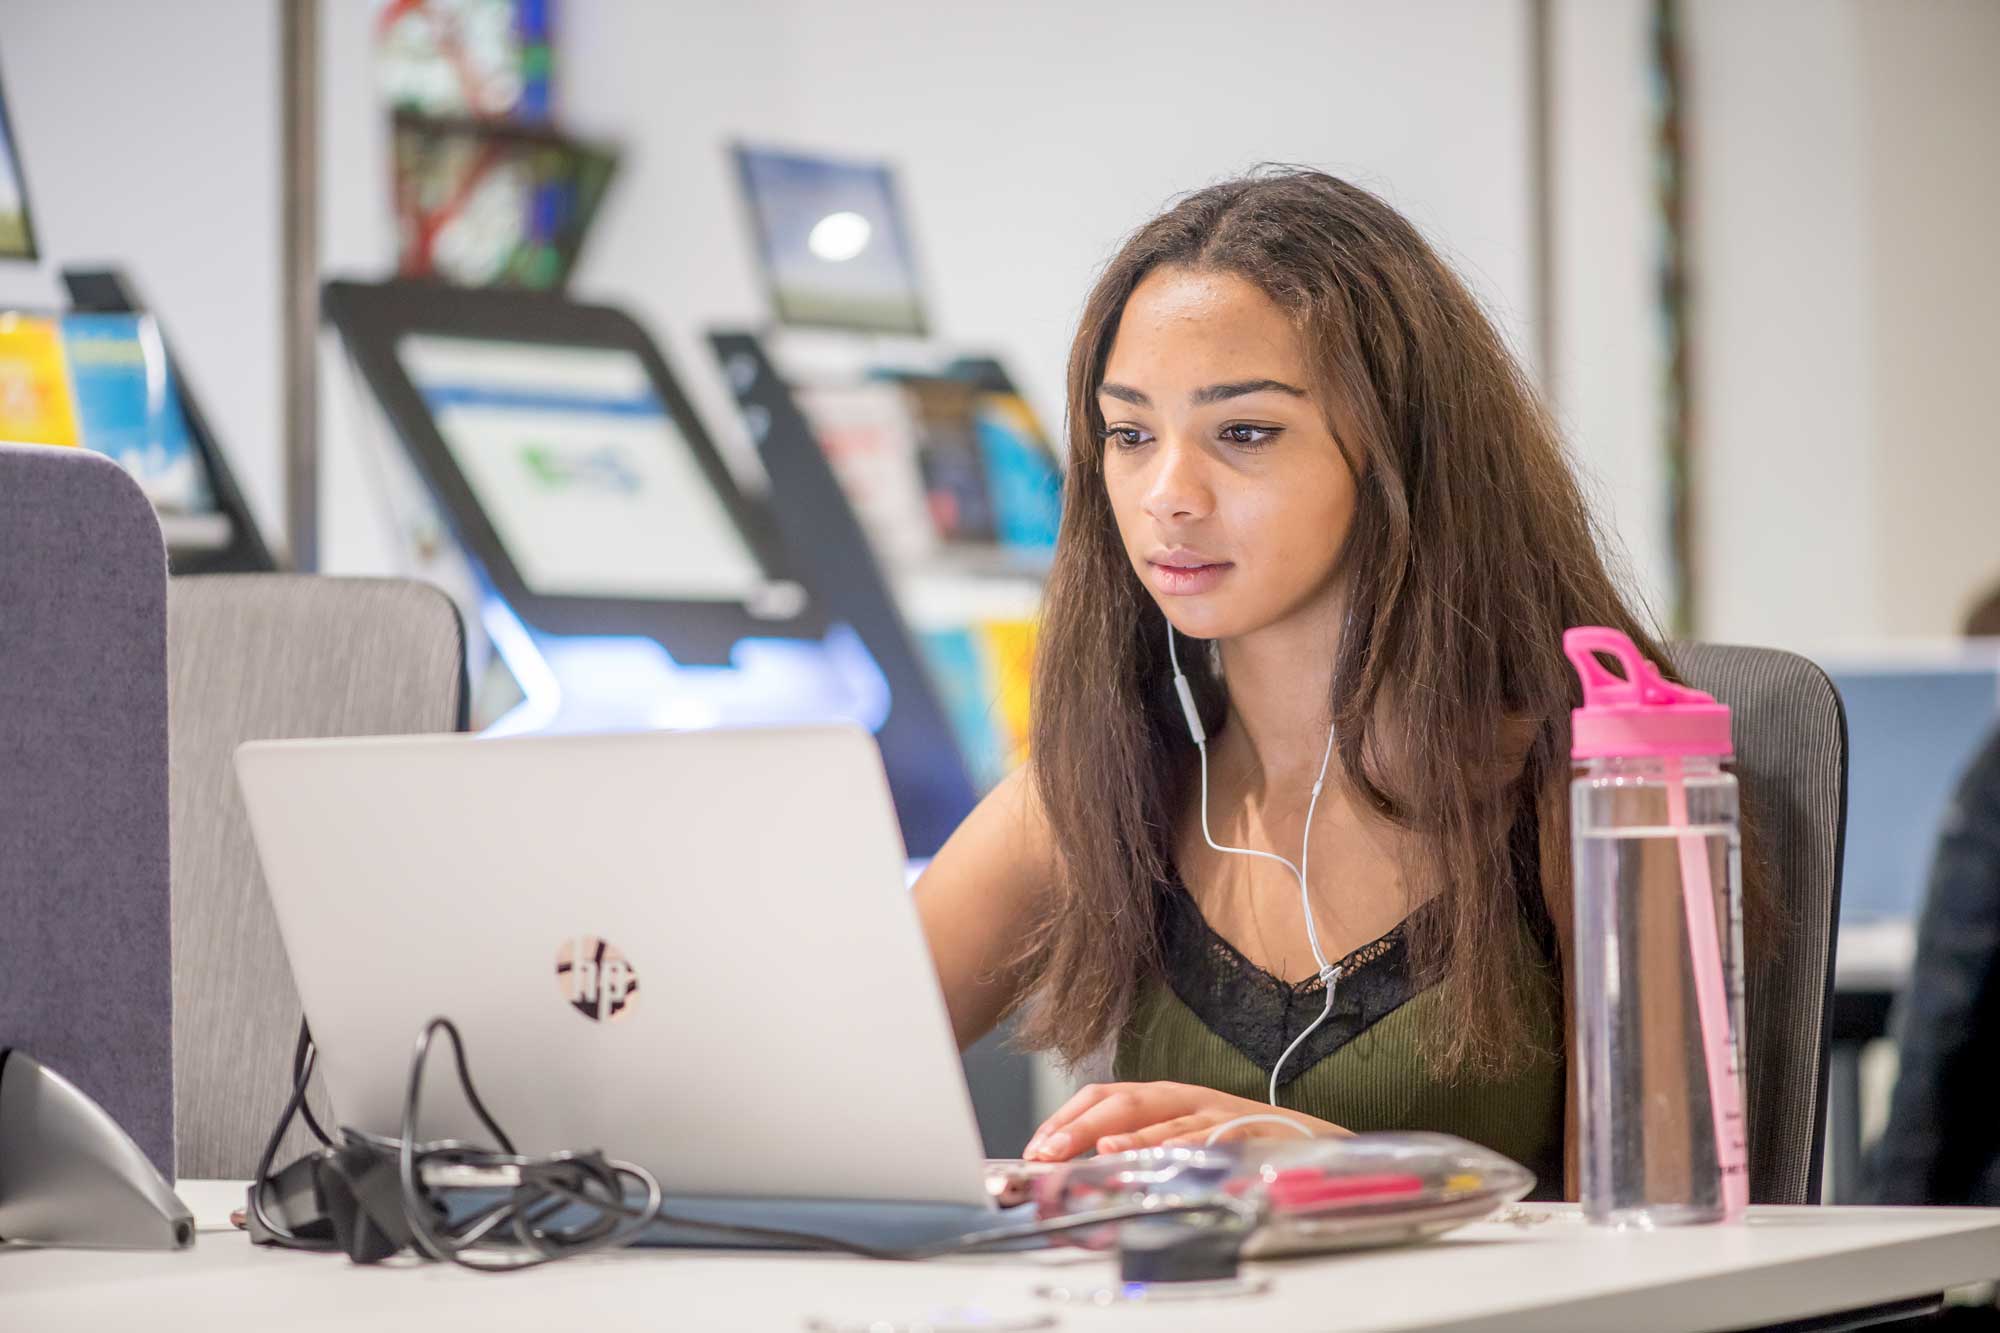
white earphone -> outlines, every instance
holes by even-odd
[[[1319,968],[1319,977],[1325,989],[1325,1004],[1321,1014],[1282,1052],[1271,1073],[1268,1098],[1271,1105],[1278,1106],[1278,1086],[1282,1070],[1291,1056],[1329,1016],[1343,969],[1327,960],[1318,937],[1306,874],[1309,856],[1311,822],[1322,789],[1335,738],[1331,726],[1319,774],[1312,787],[1300,860],[1298,864],[1272,852],[1219,845],[1210,834],[1208,822],[1208,771],[1205,733],[1188,683],[1179,665],[1174,630],[1170,622],[1167,627],[1169,652],[1175,688],[1193,741],[1200,752],[1201,792],[1200,818],[1206,845],[1219,852],[1264,858],[1285,866],[1298,882],[1309,945]],[[1226,1130],[1252,1120],[1279,1120],[1283,1117],[1256,1116],[1233,1119],[1210,1134],[1211,1143]],[[1282,1120],[1296,1128],[1304,1130],[1296,1121]]]

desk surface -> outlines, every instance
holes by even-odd
[[[1698,1227],[1644,1234],[1606,1233],[1585,1225],[1571,1206],[1525,1206],[1422,1247],[1251,1266],[1271,1287],[1255,1297],[1161,1305],[1145,1311],[1057,1305],[1036,1293],[1044,1285],[1101,1286],[1113,1276],[1110,1261],[1072,1249],[902,1265],[816,1255],[656,1250],[590,1257],[526,1274],[495,1277],[413,1262],[359,1270],[340,1257],[263,1251],[208,1219],[241,1199],[241,1188],[190,1182],[182,1192],[205,1226],[194,1251],[147,1254],[0,1248],[0,1328],[145,1328],[163,1333],[209,1333],[218,1328],[491,1330],[498,1328],[631,1327],[800,1330],[815,1316],[841,1325],[916,1319],[946,1309],[979,1308],[990,1317],[1048,1311],[1068,1330],[1204,1330],[1252,1323],[1261,1329],[1646,1330],[1722,1329],[1878,1304],[2000,1275],[2000,1210],[1761,1208],[1742,1227]]]

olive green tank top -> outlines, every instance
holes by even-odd
[[[1535,1198],[1562,1197],[1566,1092],[1559,995],[1538,992],[1522,1040],[1534,1054],[1514,1073],[1500,1078],[1439,1078],[1419,1056],[1417,1035],[1435,1011],[1436,989],[1414,990],[1407,954],[1406,923],[1343,958],[1331,1014],[1287,1061],[1279,1087],[1279,1105],[1355,1130],[1433,1130],[1457,1135],[1508,1156],[1536,1173]],[[1164,975],[1145,984],[1115,1050],[1114,1075],[1119,1081],[1173,1081],[1205,1086],[1258,1102],[1266,1101],[1271,1068],[1325,1006],[1324,986],[1316,978],[1294,985],[1254,965],[1209,926],[1186,889],[1176,881],[1161,891],[1160,928]]]

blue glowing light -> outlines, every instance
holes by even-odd
[[[520,686],[524,699],[481,733],[490,736],[548,732],[703,729],[717,726],[805,724],[846,720],[878,733],[888,718],[892,696],[885,677],[857,633],[844,623],[833,626],[822,641],[747,637],[734,645],[727,666],[680,664],[656,641],[642,636],[548,635],[526,626],[501,597],[489,592],[482,602],[480,619],[496,652]]]

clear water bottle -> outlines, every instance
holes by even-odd
[[[1729,710],[1706,694],[1667,682],[1622,632],[1582,627],[1565,634],[1564,650],[1582,678],[1584,702],[1573,715],[1572,845],[1574,873],[1576,981],[1574,1058],[1579,1061],[1582,1205],[1587,1219],[1605,1225],[1643,1227],[1735,1220],[1747,1205],[1747,1167],[1740,1054],[1743,1027],[1740,852],[1737,781],[1723,767],[1732,754]],[[1598,654],[1617,661],[1623,676],[1606,669]]]

